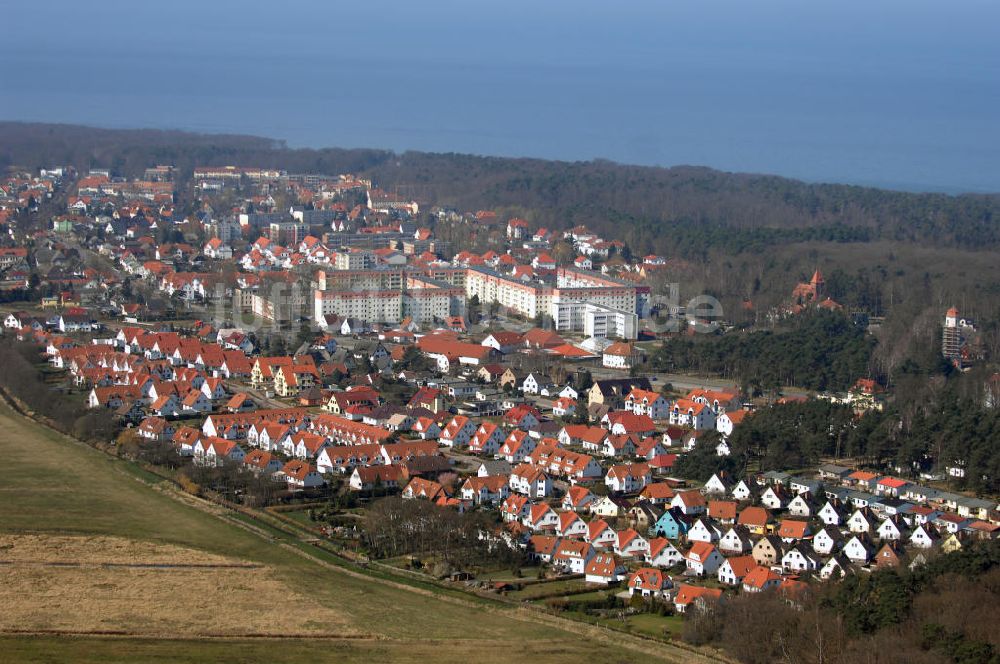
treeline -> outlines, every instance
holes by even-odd
[[[585,223],[600,233],[617,236],[624,230],[634,251],[676,254],[679,247],[725,246],[736,253],[771,242],[799,242],[809,238],[862,243],[874,239],[976,249],[1000,247],[1000,196],[902,193],[858,186],[813,184],[772,176],[727,173],[698,167],[657,168],[622,165],[607,161],[570,162],[411,152],[400,154],[381,150],[289,149],[281,141],[247,136],[205,135],[174,131],[97,129],[66,125],[0,123],[0,167],[13,164],[32,167],[71,163],[80,168],[108,166],[133,177],[153,163],[174,163],[184,172],[196,165],[251,165],[330,174],[353,172],[369,176],[384,186],[417,199],[467,209],[502,209],[526,215],[530,221],[557,229]]]
[[[791,602],[775,591],[757,595],[743,594],[688,617],[684,626],[684,639],[695,644],[710,644],[721,647],[743,663],[760,664],[781,661],[791,664],[850,664],[857,662],[913,664],[952,662],[959,664],[996,664],[1000,659],[1000,635],[995,628],[1000,622],[1000,541],[983,541],[951,554],[937,556],[913,569],[901,568],[852,575],[834,584],[812,584],[804,591],[791,596]]]
[[[748,391],[774,390],[784,386],[795,386],[818,390],[846,390],[859,378],[868,375],[869,365],[875,342],[847,316],[837,312],[818,310],[805,313],[790,319],[779,330],[690,337],[674,337],[665,341],[652,359],[654,368],[665,371],[689,371],[714,374],[737,380]]]
[[[373,558],[390,558],[403,555],[435,557],[444,570],[465,570],[478,565],[520,566],[523,562],[523,553],[509,546],[504,540],[483,537],[483,533],[492,533],[497,525],[483,512],[460,513],[453,509],[438,506],[426,500],[405,500],[397,496],[375,501],[365,513],[362,525],[362,541]]]
[[[64,387],[46,382],[38,366],[42,351],[40,347],[7,339],[0,340],[0,385],[9,394],[19,400],[35,413],[62,432],[91,443],[110,443],[119,430],[114,417],[110,417],[104,409],[88,410],[77,397],[67,394]]]

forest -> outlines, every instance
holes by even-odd
[[[784,386],[796,386],[814,390],[847,390],[858,378],[867,377],[875,340],[866,334],[864,328],[840,312],[815,310],[787,319],[778,329],[755,331],[743,334],[735,332],[718,335],[674,336],[664,342],[651,360],[656,370],[712,374],[734,379],[749,394],[778,390]]]

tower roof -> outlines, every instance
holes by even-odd
[[[955,318],[957,318],[959,314],[957,309],[956,307],[952,307],[948,309],[946,313],[946,317]]]
[[[811,284],[816,284],[825,283],[820,271],[816,269],[810,281]]]

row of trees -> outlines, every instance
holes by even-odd
[[[33,344],[23,343],[8,338],[0,340],[0,384],[9,393],[21,401],[35,413],[45,418],[54,426],[65,433],[89,442],[109,443],[120,430],[115,417],[108,417],[108,412],[86,409],[77,396],[73,396],[59,384],[47,382],[40,370],[41,348]]]
[[[496,523],[482,511],[459,514],[456,510],[438,506],[426,500],[405,500],[396,496],[377,501],[366,511],[362,524],[362,541],[372,556],[378,558],[389,558],[402,555],[435,555],[450,569],[465,569],[479,565],[519,567],[523,562],[523,553],[507,544],[504,540],[486,536],[496,531]]]

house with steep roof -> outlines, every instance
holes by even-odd
[[[616,540],[614,544],[614,550],[617,555],[628,558],[639,557],[644,557],[649,549],[648,541],[632,528],[629,528],[616,533]]]
[[[545,530],[555,531],[559,523],[559,518],[557,513],[547,504],[543,503],[531,504],[528,508],[527,514],[524,518],[522,522],[524,526],[534,531]]]
[[[695,607],[700,609],[704,609],[714,603],[723,600],[723,593],[721,589],[718,589],[682,584],[677,587],[677,589],[674,599],[674,608],[677,613],[684,613],[688,612],[689,607]]]
[[[674,540],[679,539],[682,535],[686,535],[691,525],[681,510],[677,508],[670,508],[664,512],[650,530],[652,534]]]
[[[597,549],[603,549],[612,548],[617,540],[617,534],[610,526],[607,522],[602,519],[598,518],[591,520],[588,524],[588,531],[584,539],[591,544]]]
[[[745,527],[739,526],[731,526],[723,535],[719,540],[718,548],[724,555],[735,554],[743,554],[751,551],[753,544],[749,531]]]
[[[675,495],[675,491],[671,485],[665,482],[655,482],[644,485],[638,494],[638,501],[646,501],[656,505],[669,505]]]
[[[396,489],[405,478],[403,468],[399,466],[383,465],[376,466],[359,466],[355,467],[349,479],[349,487],[355,491],[372,491],[379,487],[387,489]]]
[[[671,506],[677,508],[686,516],[693,516],[703,514],[706,510],[706,501],[702,493],[696,490],[688,490],[676,493],[671,502]]]
[[[627,572],[627,569],[617,556],[610,554],[602,553],[594,556],[585,566],[585,581],[588,583],[594,583],[604,585],[608,585],[620,581]]]
[[[569,511],[559,512],[559,522],[556,529],[557,534],[561,537],[574,538],[584,538],[588,532],[588,528],[587,523],[575,512]]]
[[[768,567],[762,566],[758,566],[746,574],[741,585],[743,591],[749,593],[757,593],[778,587],[781,583],[781,576],[774,572]]]
[[[748,573],[754,569],[757,564],[753,557],[748,555],[728,557],[720,566],[717,573],[717,577],[720,583],[731,586],[737,586],[741,584]]]
[[[656,392],[639,389],[632,389],[625,398],[624,405],[626,411],[641,415],[645,415],[654,420],[663,420],[667,418],[670,406],[666,399],[660,394]]]
[[[608,471],[605,477],[605,484],[611,492],[634,493],[651,483],[652,474],[649,465],[644,463],[613,465]]]
[[[785,551],[781,559],[781,565],[784,570],[794,573],[819,570],[823,563],[819,555],[802,544],[792,546]]]
[[[561,505],[563,510],[570,510],[580,512],[580,511],[589,510],[589,506],[598,498],[586,487],[578,485],[574,485],[569,488],[563,498]]]
[[[627,342],[614,342],[604,350],[602,356],[602,364],[604,367],[624,370],[630,369],[638,364],[639,360],[639,354],[634,345]]]
[[[553,566],[564,570],[572,574],[584,574],[588,563],[597,555],[594,549],[588,542],[569,539],[561,539],[552,557]]]
[[[541,467],[522,462],[511,471],[509,479],[510,490],[527,496],[533,499],[545,498],[552,494],[553,485],[550,477]]]
[[[468,501],[475,505],[495,505],[500,503],[510,495],[510,488],[508,478],[502,475],[496,475],[482,477],[478,476],[466,478],[459,492],[462,500]]]
[[[630,596],[639,595],[643,597],[667,597],[673,585],[672,581],[668,575],[662,571],[653,567],[643,567],[638,569],[629,577],[627,585]]]
[[[649,548],[645,555],[645,562],[649,565],[666,568],[671,567],[683,561],[684,557],[668,539],[661,537],[655,537],[648,540]]]
[[[694,542],[689,550],[685,555],[685,561],[688,571],[694,575],[699,576],[715,575],[724,560],[714,545],[708,542]]]
[[[767,567],[778,565],[783,554],[783,547],[780,538],[774,535],[765,535],[757,540],[752,549],[751,554],[759,565]]]

